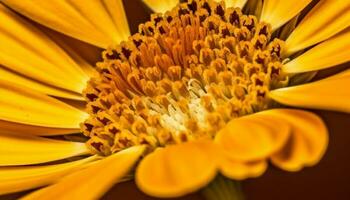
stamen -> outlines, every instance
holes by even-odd
[[[224,4],[208,0],[190,0],[163,14],[153,14],[150,21],[139,26],[139,32],[117,46],[111,47],[103,52],[103,62],[97,64],[99,77],[90,80],[83,94],[88,102],[86,110],[91,115],[81,126],[83,133],[91,139],[86,143],[95,152],[99,154],[108,155],[137,144],[146,144],[152,147],[162,146],[184,142],[201,138],[213,138],[218,130],[224,126],[231,119],[263,110],[272,106],[267,94],[270,89],[285,87],[288,83],[288,77],[281,72],[281,51],[284,43],[277,39],[271,40],[271,29],[269,24],[259,22],[255,16],[249,15],[243,15],[239,8],[226,8]]]

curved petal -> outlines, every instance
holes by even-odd
[[[10,134],[1,134],[0,137],[1,144],[0,149],[0,166],[8,166],[23,165],[38,164],[67,158],[80,155],[88,154],[89,150],[84,143],[71,142],[58,140],[49,139],[36,136],[29,136]]]
[[[129,171],[142,155],[145,150],[145,146],[135,146],[119,152],[108,157],[91,165],[85,169],[67,176],[62,179],[58,183],[34,192],[21,199],[23,200],[27,200],[34,199],[32,200],[51,199],[61,200],[70,199],[97,199],[102,196],[105,192],[122,178]]]
[[[138,186],[142,191],[149,195],[159,197],[178,197],[195,191],[206,185],[215,177],[217,169],[216,162],[213,160],[211,152],[207,153],[206,151],[210,151],[212,148],[212,143],[209,141],[195,141],[166,147],[156,150],[142,160],[137,169],[135,178]]]
[[[324,123],[321,118],[314,114],[310,112],[300,110],[288,109],[279,109],[275,111],[273,110],[267,111],[269,115],[270,115],[285,121],[291,126],[292,133],[290,138],[287,144],[278,152],[274,154],[271,158],[272,162],[279,167],[285,170],[292,171],[296,171],[301,169],[302,167],[315,165],[321,159],[325,152],[327,148],[328,142],[328,132],[326,127]]]
[[[2,120],[30,125],[59,128],[79,128],[79,124],[87,118],[88,114],[78,110],[58,100],[40,93],[32,91],[28,88],[19,86],[11,83],[0,80],[0,120]]]
[[[306,7],[312,0],[305,0],[291,1],[269,0],[265,0],[263,6],[262,13],[260,19],[260,20],[268,23],[272,25],[271,26],[273,31],[277,29],[290,20]]]
[[[322,0],[310,11],[291,34],[286,41],[285,46],[285,55],[287,56],[298,51],[323,41],[323,40],[327,39],[341,31],[346,28],[350,25],[350,1],[336,0]]]
[[[350,89],[349,91],[350,80],[348,76],[343,76],[339,75],[338,74],[339,78],[330,78],[302,85],[283,88],[274,90],[269,92],[269,97],[282,104],[298,107],[318,109],[331,110],[343,112],[350,112]]]
[[[0,135],[3,134],[14,134],[12,133],[27,135],[49,136],[57,135],[70,134],[78,133],[81,130],[78,128],[74,129],[58,128],[53,128],[37,126],[28,125],[17,123],[1,120],[0,121]]]
[[[129,29],[127,25],[127,21],[121,0],[103,0],[99,1],[95,0],[92,1],[76,0],[63,1],[59,0],[44,1],[38,0],[29,0],[25,1],[17,0],[2,0],[6,5],[27,17],[39,23],[57,31],[86,42],[103,48],[126,39],[129,35]],[[112,8],[109,6],[116,6]]]
[[[268,157],[283,147],[289,137],[290,131],[288,124],[283,121],[268,115],[262,115],[261,113],[257,113],[231,120],[227,125],[218,132],[215,138],[215,142],[233,159],[237,161],[246,162],[262,160]]]
[[[127,19],[127,17],[124,9],[123,2],[122,0],[103,0],[103,2],[104,6],[111,18],[114,24],[116,30],[117,30],[119,35],[119,39],[115,39],[118,43],[122,40],[128,40],[126,39],[130,36],[130,32],[129,25]],[[85,3],[85,1],[82,2]],[[98,20],[97,23],[99,23]]]
[[[266,170],[268,165],[266,161],[243,162],[236,161],[231,158],[229,157],[231,156],[226,156],[220,163],[220,172],[226,177],[236,180],[243,180],[247,178],[252,178],[261,176]]]
[[[0,39],[1,43],[0,48],[0,64],[7,68],[20,74],[50,85],[56,87],[79,93],[84,89],[89,78],[73,60],[58,46],[48,37],[36,27],[17,15],[13,12],[1,4],[0,5],[0,21],[2,22],[0,26]]]
[[[84,56],[94,57],[92,58],[98,57],[99,54],[101,54],[102,50],[99,52],[93,52],[93,50],[95,51],[99,48],[94,49],[90,49],[94,47],[95,46],[88,45],[90,44],[83,43],[78,40],[73,39],[53,31],[47,28],[46,32],[50,37],[52,39],[63,49],[67,52],[70,56],[89,77],[93,77],[98,75],[97,71],[87,60],[82,57],[83,54],[88,54]],[[87,46],[92,47],[89,49],[87,49]]]
[[[64,90],[47,85],[28,78],[20,75],[4,68],[0,66],[0,80],[5,80],[22,86],[27,87],[33,90],[35,90],[42,93],[53,96],[76,100],[84,100],[84,99],[81,94],[76,93]]]
[[[178,0],[161,0],[163,1],[155,0],[143,0],[144,3],[155,12],[158,13],[165,13],[165,12],[170,10],[176,6],[180,1]]]
[[[27,166],[5,167],[0,167],[0,195],[36,188],[55,183],[64,176],[80,169],[86,164],[96,160],[96,156],[93,156],[77,161],[60,164],[47,165],[35,166]]]
[[[237,8],[235,7],[243,8],[244,6],[247,2],[247,0],[224,0],[226,7],[226,8],[231,7]],[[218,1],[219,3],[219,0],[215,0]]]
[[[350,29],[347,31],[337,35],[328,40],[316,46],[294,59],[287,63],[283,67],[283,71],[287,73],[299,73],[311,71],[319,70],[331,67],[339,64],[344,63],[350,60]]]

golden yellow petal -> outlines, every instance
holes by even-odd
[[[288,22],[280,29],[279,37],[278,38],[282,40],[286,40],[287,38],[295,28],[297,25],[300,14],[300,13],[294,17]]]
[[[243,8],[244,6],[247,2],[247,0],[224,0],[226,7],[236,7]],[[219,2],[221,1],[217,0],[215,1]]]
[[[123,2],[122,0],[102,0],[108,13],[110,16],[114,24],[116,30],[118,31],[120,39],[118,41],[122,40],[126,40],[130,35],[130,31],[129,26],[127,19],[127,17],[124,9]]]
[[[21,199],[26,200],[46,200],[53,199],[57,200],[76,199],[97,199],[103,195],[111,187],[116,183],[133,167],[145,150],[145,146],[135,146],[119,152],[108,157],[91,165],[85,169],[72,174],[65,177],[56,184],[53,185],[32,193]]]
[[[281,168],[285,170],[292,171],[300,170],[302,167],[315,165],[321,159],[325,152],[327,148],[328,142],[328,132],[324,123],[321,118],[314,114],[310,112],[300,110],[290,109],[279,109],[275,111],[274,110],[268,111],[270,115],[285,121],[291,126],[292,133],[290,138],[286,145],[280,151],[273,155],[271,159],[274,164]]]
[[[264,112],[249,115],[231,120],[227,125],[218,132],[215,138],[215,142],[225,151],[227,152],[232,159],[243,162],[247,162],[265,159],[283,147],[289,137],[290,131],[288,124],[283,121],[265,114]]]
[[[155,0],[143,0],[144,3],[155,12],[158,13],[165,13],[165,12],[170,10],[176,6],[179,2],[179,0],[161,0],[163,1]]]
[[[68,37],[53,31],[47,28],[46,32],[50,37],[53,41],[54,41],[63,49],[67,52],[74,61],[89,77],[93,77],[98,75],[97,71],[87,60],[82,57],[83,54],[94,54],[92,55],[86,55],[84,56],[96,57],[100,56],[102,51],[103,50],[101,50],[97,52],[90,52],[88,51],[90,50],[85,47],[90,45]],[[74,49],[74,47],[76,48],[78,49]],[[93,48],[93,46],[90,47]]]
[[[268,23],[272,25],[271,26],[273,31],[277,29],[290,20],[295,16],[309,4],[312,0],[304,0],[292,1],[270,0],[265,0],[263,6],[262,13],[260,19],[260,20]]]
[[[4,68],[0,66],[0,80],[3,80],[26,87],[30,88],[31,90],[35,90],[42,93],[53,96],[76,100],[80,100],[78,101],[84,100],[84,99],[81,94],[76,93],[68,91],[54,87],[36,81],[31,79],[24,76],[22,76],[14,72]]]
[[[0,134],[12,134],[14,133],[19,134],[30,135],[47,136],[60,135],[67,134],[71,134],[80,132],[80,128],[73,129],[57,128],[53,128],[37,126],[28,125],[17,123],[1,120],[0,121]]]
[[[323,40],[327,39],[341,31],[346,28],[350,25],[350,1],[338,0],[322,0],[310,11],[291,34],[286,41],[285,52],[286,56],[313,45],[323,41]]]
[[[337,35],[326,41],[316,46],[294,59],[287,63],[283,67],[283,71],[287,73],[299,73],[311,71],[324,69],[330,67],[346,62],[350,60],[350,28],[347,31]]]
[[[0,137],[1,144],[0,149],[0,166],[10,166],[23,165],[38,164],[67,158],[80,155],[88,154],[89,152],[88,148],[86,147],[85,143],[70,142],[66,141],[49,139],[41,137],[36,136],[8,134],[1,134]]]
[[[1,23],[0,28],[0,39],[1,43],[0,48],[0,64],[7,68],[20,74],[50,85],[79,93],[85,88],[86,82],[89,78],[73,60],[58,46],[48,37],[42,32],[27,21],[17,15],[6,7],[0,4],[0,19]]]
[[[201,188],[209,183],[216,176],[217,165],[212,155],[211,149],[213,144],[208,141],[197,141],[169,146],[156,150],[142,160],[137,169],[135,177],[138,187],[144,192],[149,195],[157,197],[176,197],[191,193]]]
[[[79,124],[87,118],[88,114],[72,107],[58,100],[40,93],[32,91],[28,88],[19,86],[12,83],[0,80],[0,120],[2,120],[19,123],[30,125],[58,128],[67,128],[72,129],[79,128]]]
[[[237,161],[236,161],[228,156],[226,156],[220,163],[220,172],[226,177],[236,180],[243,180],[247,178],[252,178],[261,176],[266,170],[268,165],[266,161],[243,162]]]
[[[20,0],[4,0],[3,2],[8,6],[27,17],[39,23],[57,31],[86,42],[100,47],[105,48],[114,43],[118,43],[121,41],[126,39],[129,34],[129,29],[127,25],[127,20],[123,8],[121,0],[113,0],[117,2],[114,3],[109,0],[98,1],[72,0],[67,1],[57,0],[44,1],[38,0],[28,0],[24,1]],[[108,6],[116,6],[112,8]],[[116,16],[118,17],[116,22]]]
[[[96,156],[92,156],[87,158],[77,161],[60,164],[47,165],[33,166],[27,166],[5,167],[0,167],[0,195],[16,192],[19,192],[25,190],[32,189],[52,184],[56,182],[64,176],[68,174],[78,170],[84,167],[84,165],[93,161],[96,160]]]
[[[348,87],[350,84],[350,79],[346,76],[339,76],[339,78],[329,78],[325,80],[318,81],[302,85],[295,86],[283,88],[269,92],[269,97],[280,103],[286,105],[298,107],[318,109],[331,110],[343,112],[350,112],[350,91]]]

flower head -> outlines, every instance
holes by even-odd
[[[269,161],[284,170],[295,171],[314,165],[322,158],[328,144],[328,132],[322,120],[311,112],[291,108],[286,106],[332,110],[350,112],[349,95],[345,86],[350,83],[348,70],[319,81],[308,83],[318,70],[348,62],[350,58],[349,3],[345,1],[322,0],[314,5],[309,0],[280,2],[275,0],[255,1],[235,1],[189,0],[185,2],[144,0],[146,4],[156,11],[148,22],[140,24],[138,33],[130,35],[122,2],[118,0],[91,1],[47,2],[4,0],[0,7],[0,19],[4,20],[6,25],[0,25],[0,39],[4,44],[0,49],[0,74],[4,76],[0,81],[0,100],[3,105],[0,109],[0,137],[4,144],[0,148],[0,195],[50,185],[28,195],[24,199],[56,198],[69,199],[79,196],[87,198],[97,198],[131,171],[140,189],[146,193],[158,197],[177,197],[199,190],[208,184],[219,173],[231,179],[238,180],[260,176],[266,169]],[[103,48],[102,59],[93,68],[87,59],[85,48],[73,46],[75,39]],[[82,112],[77,101],[86,102]],[[68,136],[80,130],[81,134]],[[73,21],[67,21],[65,17],[71,17]],[[56,135],[64,137],[49,138]],[[17,35],[20,30],[23,37]]]

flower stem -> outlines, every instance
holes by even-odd
[[[201,193],[203,197],[207,200],[244,200],[244,197],[241,188],[240,183],[236,181],[226,178],[221,175],[218,175],[209,185],[202,189]]]

